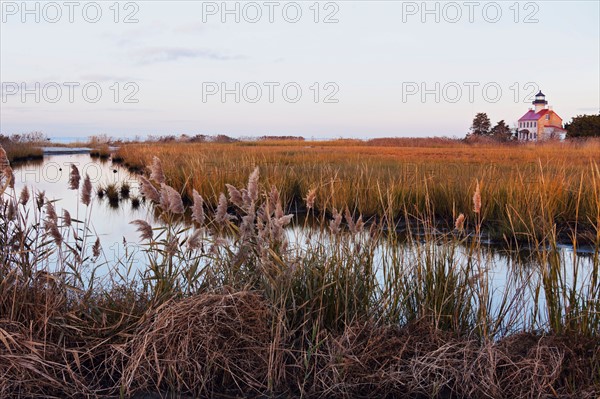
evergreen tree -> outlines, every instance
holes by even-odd
[[[568,137],[600,137],[600,114],[596,115],[581,115],[574,117],[570,123],[565,124],[565,128],[567,132]]]
[[[473,121],[471,128],[471,134],[477,136],[489,135],[490,131],[491,123],[489,118],[486,113],[477,113]]]

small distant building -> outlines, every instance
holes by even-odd
[[[546,107],[548,103],[545,99],[545,95],[540,91],[535,97],[535,99],[532,103],[536,108],[531,109],[519,119],[517,136],[519,141],[541,141],[551,139],[564,139],[567,131],[563,128],[562,119],[551,107]]]

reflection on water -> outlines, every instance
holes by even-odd
[[[63,154],[46,156],[43,161],[26,163],[15,166],[15,188],[18,193],[24,186],[28,186],[34,194],[43,190],[48,200],[56,200],[55,206],[58,214],[64,209],[75,219],[88,221],[90,247],[98,236],[101,241],[103,256],[88,268],[98,276],[126,275],[128,280],[147,268],[146,254],[139,242],[136,226],[129,224],[134,219],[144,219],[157,228],[161,225],[152,208],[142,200],[137,179],[124,168],[99,159],[93,159],[87,154]],[[571,246],[565,245],[558,246],[555,253],[526,247],[508,248],[482,244],[481,248],[474,257],[470,248],[446,241],[431,240],[427,243],[422,236],[388,244],[385,238],[376,242],[370,239],[369,233],[354,235],[349,245],[375,246],[367,261],[372,262],[383,295],[396,287],[390,286],[396,280],[387,278],[388,273],[410,273],[429,256],[438,257],[446,268],[459,267],[458,271],[467,270],[465,278],[476,278],[484,270],[491,294],[490,308],[494,311],[501,311],[503,299],[507,297],[520,302],[511,308],[522,316],[534,314],[537,306],[544,303],[544,292],[536,293],[534,288],[540,286],[540,276],[550,260],[544,257],[553,256],[564,271],[565,284],[569,286],[575,285],[578,292],[584,287],[597,261],[595,247],[580,247],[576,254]],[[323,246],[336,251],[335,237],[320,229],[321,222],[313,223],[303,215],[299,215],[297,223],[286,230],[291,250],[301,254],[304,247],[317,248]],[[68,189],[71,164],[78,167],[82,178],[89,174],[94,190],[94,199],[89,207],[84,206],[79,199],[80,192]],[[577,281],[573,282],[571,270],[578,270],[579,276]],[[30,210],[35,213],[34,202],[29,201]],[[472,269],[462,267],[473,263],[477,266]],[[326,251],[322,256],[330,256]]]
[[[139,241],[135,226],[130,224],[131,220],[140,219],[146,220],[155,226],[160,226],[160,222],[149,206],[143,201],[139,191],[139,184],[135,176],[125,168],[107,161],[92,158],[87,154],[54,154],[45,156],[44,160],[30,161],[15,166],[16,188],[17,192],[26,184],[33,192],[44,191],[48,199],[58,201],[55,203],[59,216],[65,208],[75,219],[81,219],[87,215],[90,221],[89,228],[93,235],[100,238],[107,260],[124,258],[126,248],[129,260],[138,265],[143,265],[144,255],[135,244]],[[484,248],[484,255],[490,263],[507,270],[512,264],[517,264],[521,267],[531,264],[539,264],[538,252],[527,247],[505,248],[490,245]],[[79,168],[82,179],[89,174],[94,188],[94,199],[89,210],[82,204],[76,191],[69,189],[69,174],[72,163]],[[291,243],[301,246],[307,239],[309,227],[314,224],[303,216],[298,216],[296,225],[288,230],[288,237]],[[558,248],[560,256],[567,266],[573,266],[573,247],[561,244]],[[594,247],[579,247],[576,259],[583,262],[594,255]],[[407,253],[411,253],[411,245],[403,244]],[[108,193],[110,189],[117,191],[112,195]],[[114,195],[119,198],[115,202]]]
[[[105,248],[111,247],[111,243],[137,242],[136,228],[128,223],[133,219],[146,219],[149,213],[146,205],[139,200],[138,183],[135,177],[124,168],[113,165],[109,162],[91,159],[89,154],[63,154],[46,156],[43,161],[25,163],[16,165],[14,169],[15,179],[15,189],[19,192],[26,184],[33,193],[44,191],[48,200],[56,200],[55,205],[59,216],[64,208],[76,219],[81,219],[88,214],[90,223],[89,227],[91,231],[100,238]],[[80,202],[80,193],[69,189],[69,173],[73,164],[79,168],[82,179],[89,175],[93,188],[94,198],[89,210]],[[106,195],[98,196],[98,188],[114,185],[118,190],[124,182],[130,186],[129,195],[117,202],[111,201]]]

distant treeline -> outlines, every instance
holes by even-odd
[[[0,144],[6,145],[11,144],[39,144],[47,142],[49,140],[45,134],[41,132],[36,131],[34,132],[8,135],[0,134]]]

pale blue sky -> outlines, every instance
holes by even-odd
[[[295,16],[294,7],[288,6],[285,16],[282,9],[288,2],[280,2],[274,9],[274,23],[268,22],[268,8],[263,1],[256,2],[263,13],[260,23],[251,23],[244,17],[241,1],[239,24],[231,14],[223,24],[220,12],[209,14],[213,5],[221,8],[221,2],[179,1],[141,1],[120,3],[119,23],[114,23],[114,1],[98,2],[103,15],[96,24],[85,21],[82,9],[86,1],[73,11],[74,23],[68,21],[67,8],[59,2],[63,15],[56,24],[46,20],[56,13],[40,1],[40,23],[30,14],[23,23],[20,2],[4,2],[0,38],[0,77],[4,88],[1,106],[0,131],[4,134],[40,130],[51,136],[85,136],[103,133],[114,136],[158,134],[302,135],[306,137],[464,136],[476,112],[487,112],[494,123],[503,118],[511,125],[531,106],[524,101],[533,89],[525,86],[530,81],[543,90],[549,102],[566,122],[581,113],[597,113],[600,108],[600,10],[598,1],[549,1],[527,2],[477,2],[471,23],[465,3],[426,2],[429,8],[439,7],[440,23],[434,22],[435,15],[422,15],[422,2],[378,1],[353,1],[319,2],[319,23],[314,23],[314,1],[298,2],[303,13],[297,24],[284,20]],[[223,104],[218,94],[203,99],[203,86],[225,83],[231,89],[237,81],[242,86],[253,81],[263,89],[261,101],[252,103],[242,96],[238,104],[231,93]],[[35,81],[42,86],[54,81],[62,87],[62,96],[55,104],[47,100],[55,95],[52,88],[36,102],[33,95],[11,94],[15,84],[23,83],[35,91]],[[433,92],[422,101],[420,93],[408,96],[405,89],[423,85],[434,90],[436,83],[448,89],[437,104]],[[298,103],[285,101],[281,87],[293,81],[303,90]],[[92,82],[103,90],[97,103],[85,101],[80,86]],[[123,96],[133,91],[122,86],[131,81],[140,89],[133,97],[139,103],[125,103]],[[485,99],[482,87],[491,82],[489,96],[495,96],[494,86],[503,90],[496,103]],[[337,85],[336,103],[324,103],[323,97],[334,90],[329,81]],[[65,82],[79,82],[71,104]],[[271,103],[265,82],[279,82]],[[476,82],[472,103],[465,82]],[[128,24],[121,22],[131,12],[139,22]],[[452,103],[457,94],[449,83],[462,87],[462,96]],[[330,12],[339,22],[326,24],[322,21]],[[314,82],[320,89],[320,102],[314,103]],[[119,82],[120,101],[114,102],[115,82]],[[455,24],[449,21],[457,17],[455,4],[463,15]],[[498,6],[502,13],[497,23],[486,22],[495,18]],[[255,9],[247,8],[246,18],[254,18]],[[523,22],[530,13],[537,23]],[[89,7],[87,17],[94,18],[94,9]],[[518,24],[514,21],[518,7]],[[232,9],[236,2],[227,2]]]

